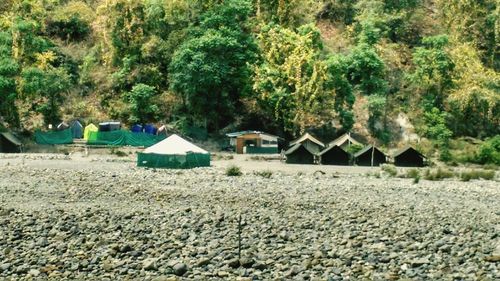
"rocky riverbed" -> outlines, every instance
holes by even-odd
[[[149,170],[136,168],[133,163],[121,163],[90,161],[80,163],[76,160],[36,160],[41,161],[61,161],[62,165],[30,165],[30,160],[4,162],[0,163],[0,280],[221,280],[498,280],[500,276],[500,186],[496,181],[448,181],[432,182],[424,180],[414,185],[411,179],[371,178],[361,174],[275,172],[268,178],[248,172],[239,177],[227,177],[221,167],[186,170]]]

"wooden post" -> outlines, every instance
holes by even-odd
[[[374,146],[372,143],[372,147],[371,162],[371,167],[373,167],[374,163]]]

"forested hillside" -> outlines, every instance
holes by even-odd
[[[326,134],[352,129],[382,143],[400,142],[401,124],[395,121],[405,113],[419,136],[427,137],[446,150],[449,137],[471,136],[484,139],[498,134],[500,129],[500,71],[499,43],[500,29],[499,8],[496,0],[210,0],[1,0],[0,7],[0,122],[4,127],[30,130],[71,118],[81,118],[87,122],[113,118],[127,123],[148,122],[175,123],[179,128],[196,127],[215,133],[228,129],[261,129],[285,136],[293,136],[310,129]]]

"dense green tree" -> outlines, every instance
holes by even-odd
[[[306,128],[323,124],[331,120],[337,116],[348,130],[353,124],[353,117],[350,111],[354,102],[354,98],[351,91],[351,87],[346,78],[347,61],[339,56],[332,57],[326,61],[321,59],[321,42],[319,38],[317,29],[309,25],[301,27],[296,32],[276,25],[272,25],[264,28],[259,38],[264,61],[255,68],[254,88],[262,105],[269,113],[273,114],[284,130],[294,134],[302,133]]]
[[[441,111],[443,108],[443,103],[446,98],[446,93],[453,85],[452,75],[454,67],[454,64],[446,48],[449,42],[447,35],[440,35],[422,39],[423,47],[416,48],[413,54],[413,61],[415,65],[415,71],[411,74],[410,78],[416,90],[424,96],[424,108],[429,110],[437,106]]]
[[[250,71],[248,63],[255,60],[255,46],[253,38],[246,30],[247,19],[251,11],[251,6],[248,1],[240,0],[232,0],[216,6],[202,15],[200,25],[193,27],[190,31],[190,39],[184,42],[175,53],[171,62],[169,78],[172,90],[180,96],[184,105],[183,110],[192,116],[195,121],[204,121],[209,128],[216,129],[233,118],[236,106],[241,98],[248,90],[248,83],[250,76]]]
[[[154,98],[157,96],[156,91],[153,87],[143,84],[138,84],[133,87],[131,91],[124,96],[130,107],[130,122],[143,124],[147,122],[155,121],[157,119],[159,112],[159,108],[154,102]]]
[[[71,83],[70,77],[63,68],[57,68],[51,65],[55,57],[53,53],[49,52],[38,55],[37,65],[23,69],[21,74],[22,78],[21,85],[21,89],[24,99],[28,101],[34,111],[43,114],[45,124],[55,124],[61,120],[60,112],[61,106],[65,99],[65,95],[69,90]]]
[[[425,125],[424,130],[424,134],[431,139],[436,140],[438,145],[440,149],[440,159],[444,161],[450,161],[451,157],[449,150],[449,140],[453,134],[451,130],[447,126],[447,122],[448,114],[439,110],[439,109],[434,107],[431,110],[424,113],[424,119]]]
[[[19,121],[17,112],[17,108],[15,104],[17,97],[16,83],[15,79],[19,71],[19,66],[16,61],[12,57],[12,35],[8,32],[0,32],[0,123],[3,121],[14,126],[17,126]]]

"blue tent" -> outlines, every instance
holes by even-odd
[[[154,125],[150,124],[148,124],[144,126],[144,132],[148,134],[155,135],[156,135],[157,129]]]
[[[83,127],[81,123],[77,120],[73,120],[75,121],[72,121],[70,126],[72,135],[72,137],[76,139],[80,139],[83,138]]]
[[[136,124],[132,126],[131,131],[131,132],[138,133],[143,132],[143,128],[142,125]]]

